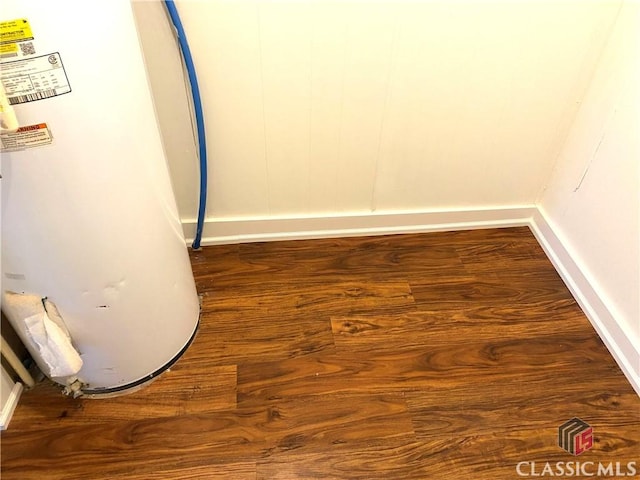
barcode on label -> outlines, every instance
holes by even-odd
[[[33,42],[21,42],[23,43],[19,43],[20,48],[23,55],[31,55],[36,53],[35,48],[33,44]]]
[[[18,96],[8,98],[10,105],[14,105],[38,100],[52,97],[56,96],[56,89],[50,89],[34,93]]]

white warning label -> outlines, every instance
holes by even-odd
[[[51,53],[44,56],[23,58],[18,60],[1,62],[0,77],[10,105],[13,105],[35,101],[57,96],[70,92],[71,88],[59,53]]]
[[[0,135],[0,146],[3,151],[12,151],[19,150],[51,144],[53,140],[51,133],[46,123],[41,123],[35,125],[23,126],[19,128],[14,132],[8,133],[4,133]]]

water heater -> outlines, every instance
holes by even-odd
[[[84,394],[97,396],[125,392],[149,381],[171,365],[189,345],[198,326],[199,304],[156,117],[130,2],[123,0],[105,2],[4,0],[0,6],[1,76],[8,106],[3,113],[4,119],[17,119],[17,125],[6,125],[2,135],[2,275],[3,309],[43,371],[51,370],[56,354],[64,356],[66,346],[56,345],[56,334],[65,336],[81,358],[81,368],[73,375],[52,375],[54,380]],[[52,322],[41,324],[30,309],[38,308],[33,299],[41,300],[42,309]],[[53,359],[47,358],[46,347],[59,348]]]

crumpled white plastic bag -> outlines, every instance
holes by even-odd
[[[41,358],[49,370],[46,374],[51,377],[65,377],[77,374],[82,367],[83,363],[82,359],[72,344],[68,334],[49,318],[46,312],[42,312],[31,316],[24,320],[27,334],[38,350]]]

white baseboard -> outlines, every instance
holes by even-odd
[[[616,361],[638,395],[640,395],[640,346],[636,340],[634,345],[634,337],[608,307],[604,297],[594,281],[590,280],[585,273],[585,269],[571,252],[570,246],[562,240],[542,212],[537,209],[531,220],[531,229],[542,247],[596,331]]]
[[[237,218],[208,219],[205,223],[201,245],[209,245],[269,241],[343,237],[457,230],[527,225],[536,208],[532,205],[476,209],[458,209],[426,211],[404,211],[366,212],[321,216]],[[183,228],[188,244],[192,244],[196,224],[195,220],[183,220]]]
[[[12,389],[6,402],[2,407],[2,411],[0,414],[0,430],[6,430],[12,417],[16,407],[17,407],[20,396],[23,390],[23,387],[21,383],[15,383]]]

